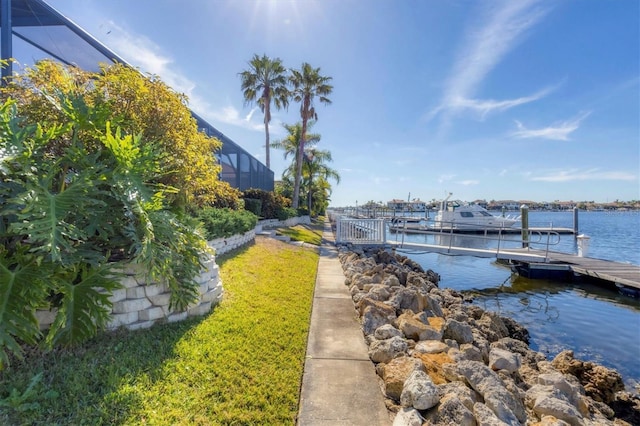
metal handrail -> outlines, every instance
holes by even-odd
[[[528,239],[507,239],[503,237],[508,234],[503,233],[504,230],[513,228],[502,225],[486,225],[482,234],[464,234],[465,238],[473,238],[486,241],[497,241],[496,256],[500,254],[501,249],[508,250],[508,248],[503,247],[503,242],[509,242],[528,246],[535,245],[544,245],[545,249],[545,258],[548,258],[550,246],[558,245],[561,241],[559,233],[550,229],[546,231],[532,230],[527,230]],[[452,249],[455,236],[461,235],[453,231],[463,229],[454,227],[455,221],[438,221],[442,224],[451,224],[451,226],[429,229],[423,229],[419,233],[433,235],[444,235],[449,237],[448,248],[448,252]],[[402,235],[401,244],[404,244],[404,235],[407,229],[407,221],[402,218],[395,218],[396,230],[403,230]],[[403,221],[404,225],[396,226]],[[396,242],[399,240],[396,234]],[[495,232],[489,233],[490,229]]]

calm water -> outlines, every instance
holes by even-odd
[[[640,300],[620,295],[615,290],[588,283],[569,283],[540,280],[529,280],[512,274],[509,268],[497,264],[490,259],[433,254],[407,254],[415,261],[441,275],[441,286],[476,294],[474,303],[485,308],[513,318],[528,328],[531,335],[531,347],[546,354],[549,360],[564,349],[572,349],[576,358],[593,361],[617,370],[622,374],[629,390],[639,392],[640,374]],[[588,257],[640,264],[640,212],[579,212],[579,232],[590,237]],[[573,227],[573,212],[529,212],[530,227],[540,226]],[[575,235],[564,235],[549,249],[569,253],[578,253]],[[457,236],[453,244],[477,247],[494,247],[498,242],[487,242],[473,236]],[[434,238],[450,238],[421,235],[404,235],[405,241],[434,243]],[[390,234],[389,238],[396,239],[396,234]],[[501,242],[503,248],[509,243]]]

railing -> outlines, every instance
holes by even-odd
[[[341,217],[336,217],[336,243],[342,243],[365,244],[384,244],[386,241],[386,228],[384,219],[352,219]]]
[[[495,255],[499,255],[503,251],[508,252],[512,250],[506,245],[524,247],[540,247],[545,253],[545,257],[548,257],[550,246],[557,245],[560,241],[560,235],[556,232],[551,230],[541,231],[528,230],[525,238],[515,239],[506,237],[504,232],[506,228],[502,227],[476,234],[457,234],[453,227],[439,229],[425,230],[420,233],[432,235],[435,239],[433,247],[438,246],[445,249],[444,253],[464,247],[453,247],[458,239],[464,239],[468,243],[464,245],[472,249],[479,247],[494,251]],[[329,215],[335,227],[336,243],[367,244],[388,244],[386,230],[390,220],[380,219],[359,219],[342,216],[334,213]],[[396,221],[396,242],[402,246],[405,242],[406,223],[400,223],[403,221]],[[421,244],[410,244],[415,247]],[[467,245],[471,240],[471,247]],[[425,243],[425,247],[430,245]]]
[[[459,223],[442,221],[439,227],[431,227],[423,225],[413,229],[400,219],[392,223],[395,234],[395,242],[404,245],[406,232],[429,235],[433,237],[433,243],[432,247],[437,246],[446,250],[440,253],[460,252],[462,248],[476,249],[481,247],[495,252],[496,257],[502,252],[511,252],[515,248],[535,248],[545,252],[545,259],[549,254],[550,247],[560,244],[560,234],[552,229],[547,229],[543,231],[527,229],[523,235],[522,230],[500,225],[487,225],[475,232],[457,233],[461,230],[473,231],[469,228],[458,227]],[[514,230],[521,234],[521,238],[508,238],[508,235],[514,235]],[[464,243],[460,244],[463,239]]]

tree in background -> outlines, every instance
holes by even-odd
[[[339,183],[340,181],[340,176],[338,172],[327,165],[333,159],[329,150],[318,150],[311,148],[305,151],[303,171],[303,188],[306,190],[308,207],[310,215],[316,215],[324,212],[329,203],[329,197],[331,193],[331,187],[328,180],[332,179]]]
[[[332,179],[339,183],[340,177],[337,171],[329,167],[327,163],[332,161],[332,157],[330,152],[326,150],[318,150],[314,148],[307,148],[303,156],[302,178],[301,179],[300,192],[306,194],[307,206],[310,215],[314,216],[323,212],[328,205],[329,197],[331,193],[331,186],[327,180]],[[292,178],[295,174],[296,166],[293,162],[283,173],[283,182],[290,185]]]
[[[333,89],[332,85],[328,84],[333,78],[320,75],[320,68],[313,68],[309,63],[303,63],[300,70],[291,70],[289,81],[292,87],[291,93],[292,99],[300,104],[300,114],[302,121],[302,125],[300,141],[296,154],[296,171],[294,177],[294,190],[292,204],[292,208],[298,208],[299,204],[300,186],[302,174],[303,156],[305,148],[307,128],[309,120],[317,120],[317,114],[315,108],[314,102],[317,96],[319,101],[325,104],[331,104],[331,100],[327,96],[331,94]]]
[[[275,149],[283,150],[283,156],[285,160],[290,156],[293,156],[293,161],[294,167],[297,171],[297,155],[302,137],[302,123],[298,122],[297,124],[291,125],[284,123],[282,125],[288,133],[286,137],[280,140],[277,140],[271,143],[271,147]],[[319,143],[321,136],[320,134],[311,133],[307,133],[306,138],[306,143],[307,147],[312,147]],[[309,121],[307,125],[307,132],[311,129],[315,123],[315,121]]]
[[[241,78],[241,86],[244,96],[245,104],[257,103],[264,115],[266,162],[267,168],[270,168],[270,148],[269,125],[271,118],[271,105],[272,101],[277,109],[288,106],[289,96],[287,85],[286,69],[279,58],[272,59],[264,55],[260,57],[256,54],[249,63],[249,69],[244,71],[239,74]]]
[[[302,122],[291,125],[284,123],[281,125],[287,130],[288,134],[285,138],[272,142],[271,147],[283,151],[283,156],[285,160],[292,155],[293,160],[288,168],[283,172],[282,179],[276,186],[276,192],[291,199],[292,199],[294,191],[295,170],[297,170],[297,155],[302,133]],[[314,133],[307,133],[307,146],[312,147],[316,145],[321,140],[321,135]],[[309,121],[307,127],[309,131],[312,128],[316,121]]]

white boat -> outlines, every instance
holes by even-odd
[[[390,218],[390,231],[395,232],[407,232],[426,231],[430,230],[427,224],[423,218],[414,216],[405,216],[403,217],[396,217]]]
[[[452,194],[451,193],[440,203],[440,207],[433,223],[430,227],[436,230],[483,231],[492,231],[496,232],[502,229],[511,228],[515,224],[520,221],[520,217],[504,216],[499,216],[493,215],[484,208],[476,204],[465,203],[460,201],[448,201]]]

